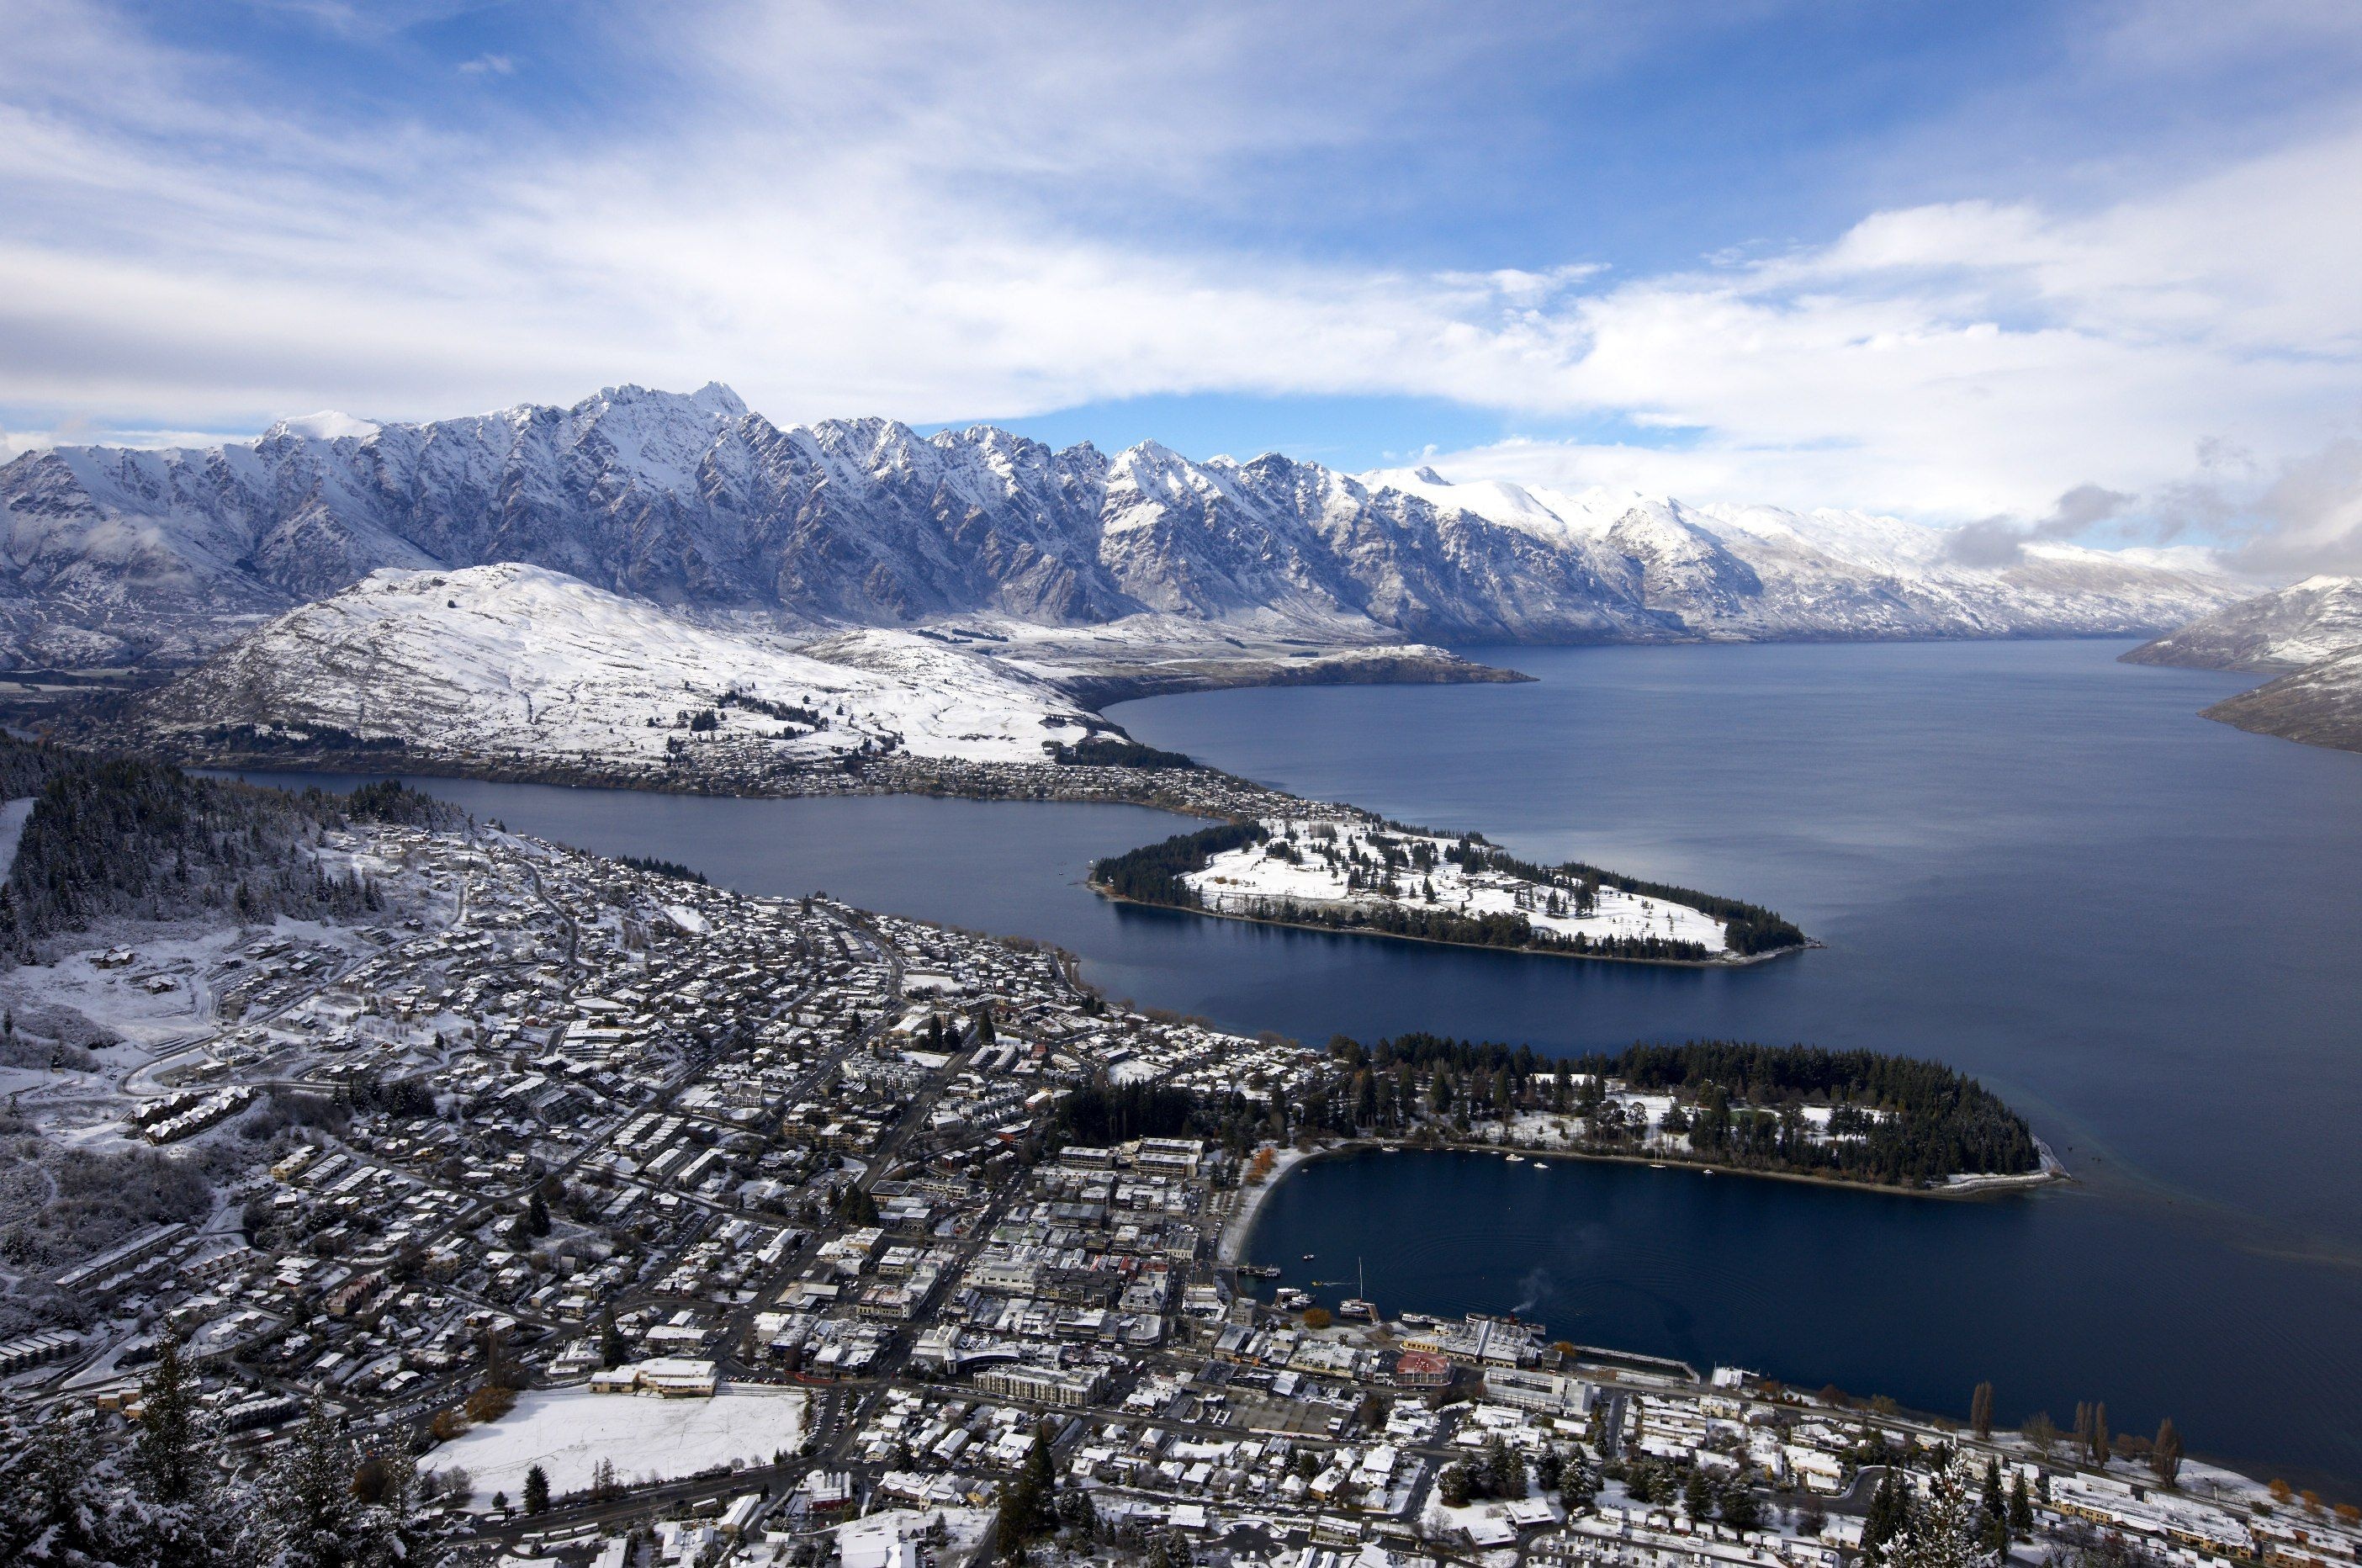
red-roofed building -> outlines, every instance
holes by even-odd
[[[1394,1371],[1394,1380],[1397,1386],[1407,1387],[1438,1388],[1447,1386],[1451,1381],[1453,1371],[1451,1361],[1442,1355],[1422,1351],[1406,1351],[1397,1359]]]

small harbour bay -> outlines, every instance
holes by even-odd
[[[807,893],[1067,946],[1111,995],[1311,1040],[1425,1030],[1568,1051],[1704,1036],[1866,1047],[1936,1057],[1976,1075],[2022,1110],[2081,1178],[2073,1187],[1991,1200],[1940,1201],[1606,1163],[1400,1153],[1313,1162],[1265,1202],[1253,1250],[1293,1284],[1351,1279],[1357,1257],[1385,1309],[1526,1311],[1567,1339],[1757,1370],[1959,1414],[1975,1382],[1992,1379],[2004,1419],[2105,1398],[2120,1431],[2173,1417],[2197,1452],[2349,1496],[2362,1486],[2362,1168],[2353,1151],[2362,1115],[2362,757],[2245,734],[2194,717],[2242,678],[2116,665],[2120,642],[1467,650],[1540,677],[1527,686],[1244,690],[1126,704],[1111,713],[1138,737],[1285,789],[1441,828],[1475,828],[1529,858],[1574,857],[1771,905],[1829,946],[1743,970],[1704,971],[1498,955],[1250,925],[1107,903],[1080,885],[1087,863],[1187,826],[1153,811],[890,798],[741,801],[418,778],[482,816],[601,852],[666,856],[747,892]]]

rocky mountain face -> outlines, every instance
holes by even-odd
[[[255,442],[158,451],[87,447],[32,452],[0,469],[0,655],[20,665],[88,665],[197,655],[287,608],[333,593],[379,569],[455,569],[497,562],[529,562],[697,617],[747,617],[801,626],[905,625],[975,613],[1080,626],[1150,613],[1330,640],[1598,641],[2056,635],[2155,630],[2229,603],[2237,591],[2196,558],[2034,545],[2000,568],[1956,561],[1945,532],[1851,513],[1706,507],[1595,491],[1570,496],[1500,484],[1449,484],[1426,469],[1353,476],[1279,456],[1196,462],[1150,442],[1109,457],[1085,444],[1061,451],[990,426],[922,436],[874,418],[779,428],[714,384],[687,395],[614,387],[569,408],[530,406],[421,425],[375,425],[334,414],[281,422]]]
[[[2123,656],[2129,662],[2279,674],[2279,679],[2204,709],[2203,715],[2255,733],[2362,752],[2362,578],[2323,575],[2240,602]]]

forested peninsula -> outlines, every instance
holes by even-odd
[[[1634,1045],[1617,1053],[1553,1060],[1530,1049],[1412,1032],[1366,1045],[1340,1036],[1329,1048],[1344,1070],[1332,1087],[1311,1095],[1299,1113],[1300,1123],[1334,1137],[1617,1157],[1919,1191],[2023,1186],[2061,1174],[2021,1115],[1975,1080],[1941,1063],[1880,1052],[1718,1041]]]

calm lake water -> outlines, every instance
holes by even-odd
[[[1527,856],[1584,859],[1772,904],[1830,946],[1743,971],[1694,971],[1509,956],[1255,927],[1105,904],[1079,886],[1088,859],[1175,832],[1175,818],[1124,808],[881,800],[737,801],[420,779],[420,784],[515,827],[600,850],[665,855],[749,892],[828,891],[870,907],[1061,943],[1114,995],[1314,1040],[1423,1028],[1562,1050],[1714,1035],[1900,1050],[1953,1062],[2011,1099],[2084,1180],[2072,1188],[1996,1201],[1942,1203],[1629,1166],[1401,1154],[1314,1164],[1272,1195],[1255,1249],[1297,1281],[1348,1279],[1356,1255],[1387,1309],[1527,1310],[1569,1338],[1763,1371],[1953,1412],[1990,1376],[2006,1418],[2103,1397],[2118,1430],[2146,1430],[2170,1413],[2199,1452],[2355,1496],[2362,1487],[2362,757],[2246,735],[2193,717],[2242,679],[2115,665],[2122,643],[1468,650],[1542,677],[1529,686],[1254,690],[1127,703],[1113,714],[1136,735],[1284,788],[1444,828],[1474,827]]]

